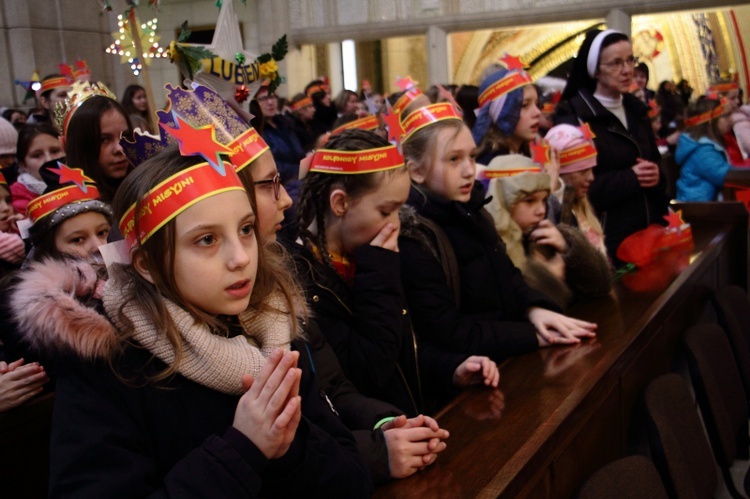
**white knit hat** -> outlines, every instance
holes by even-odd
[[[18,133],[11,123],[5,119],[0,118],[0,155],[16,154],[18,137]]]

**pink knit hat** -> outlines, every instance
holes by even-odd
[[[18,133],[11,123],[5,119],[0,118],[0,155],[16,154],[18,137]]]
[[[565,124],[553,126],[544,137],[550,146],[558,151],[560,156],[560,174],[570,173],[587,169],[594,167],[597,163],[597,151],[592,139],[593,135],[588,128],[588,124],[580,128]]]

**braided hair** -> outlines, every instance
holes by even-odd
[[[357,198],[376,189],[387,175],[402,171],[403,167],[394,170],[357,174],[332,174],[321,172],[311,172],[304,178],[297,204],[297,219],[299,230],[299,236],[306,248],[312,252],[317,248],[324,263],[332,267],[325,234],[325,222],[330,210],[329,200],[330,194],[335,188],[342,188],[350,198]],[[372,132],[358,129],[348,129],[330,137],[325,145],[325,149],[344,151],[357,151],[390,146],[387,140]]]

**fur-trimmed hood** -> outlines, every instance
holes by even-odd
[[[13,319],[21,341],[27,343],[32,350],[46,355],[71,354],[87,359],[105,358],[112,354],[118,345],[116,330],[101,311],[101,292],[105,279],[101,274],[104,270],[87,261],[72,259],[48,259],[32,263],[29,268],[18,273],[18,278],[11,288],[9,302]]]

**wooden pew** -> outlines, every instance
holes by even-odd
[[[501,379],[498,391],[476,388],[463,393],[437,415],[440,424],[451,432],[447,448],[434,465],[407,479],[389,483],[376,490],[375,497],[510,497],[561,498],[570,497],[589,475],[603,465],[625,455],[629,421],[639,393],[650,380],[672,369],[672,360],[681,333],[688,325],[713,319],[708,303],[708,295],[718,287],[727,284],[737,284],[747,289],[748,214],[741,203],[681,204],[685,220],[692,224],[696,246],[682,271],[676,268],[662,288],[646,292],[633,292],[621,282],[616,283],[616,296],[574,306],[571,315],[599,323],[598,336],[577,346],[545,349],[509,360],[501,366]]]

